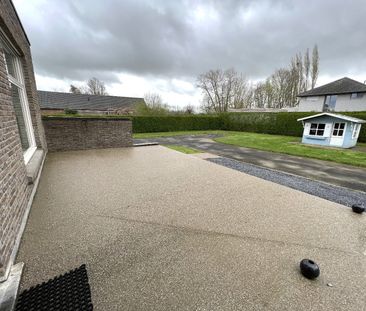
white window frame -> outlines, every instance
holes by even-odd
[[[345,122],[335,122],[333,126],[332,132],[332,136],[335,137],[340,137],[338,138],[344,137],[346,131],[347,125],[347,123]],[[344,128],[342,129],[340,128],[342,123],[343,125],[344,123]],[[341,136],[340,134],[339,136],[339,132],[342,131],[343,131]],[[336,128],[336,124],[339,124],[338,128]],[[336,131],[336,135],[334,135],[334,131]]]
[[[37,148],[34,133],[30,111],[25,87],[24,78],[21,61],[17,54],[13,52],[13,50],[9,48],[1,39],[0,44],[7,53],[11,54],[14,58],[14,68],[16,77],[13,77],[9,72],[7,65],[5,53],[3,52],[3,56],[6,67],[8,80],[10,88],[13,83],[19,90],[20,99],[22,111],[23,116],[29,145],[29,148],[22,153],[26,165],[30,160]]]
[[[325,123],[320,123],[312,122],[311,124],[310,122],[309,132],[309,136],[322,137],[324,137],[326,125]],[[323,129],[319,129],[319,125],[324,125],[324,128]],[[319,131],[323,131],[323,134],[321,135],[318,134]],[[313,123],[314,124],[316,125],[316,128],[312,128]],[[315,134],[311,134],[310,132],[315,130]]]
[[[354,127],[352,133],[352,139],[354,139],[358,137],[360,131],[361,125],[362,124],[356,124],[358,123],[354,124]]]

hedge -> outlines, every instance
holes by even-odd
[[[242,113],[228,113],[221,115],[223,122],[223,130],[252,132],[290,136],[302,136],[303,130],[302,124],[296,119],[316,114],[313,112],[281,112],[275,113],[269,112],[265,113],[247,112]],[[366,112],[342,112],[342,114],[366,120]],[[361,142],[366,142],[366,123],[361,129],[359,140]]]
[[[313,115],[311,113],[296,113],[294,112],[290,113],[286,112],[272,113],[267,113],[250,112],[246,113],[227,113],[222,116],[225,130],[237,131],[241,131],[261,133],[295,136],[302,136],[302,127],[301,123],[296,120],[305,116]]]
[[[217,115],[209,116],[203,116],[199,115],[195,116],[132,116],[133,128],[133,133],[161,132],[178,131],[193,130],[218,130],[222,129],[223,125],[223,119]]]
[[[292,136],[302,136],[303,129],[301,122],[298,122],[297,119],[316,114],[313,112],[245,112],[240,113],[232,112],[230,113],[224,113],[220,115],[202,115],[180,116],[128,116],[127,118],[132,120],[134,133],[163,132],[193,130],[220,130],[241,131]],[[85,118],[89,117],[96,118],[121,118],[126,119],[126,116],[93,116],[58,115],[54,117],[78,118],[79,117]],[[366,112],[340,112],[342,114],[366,120]],[[361,129],[359,140],[361,142],[366,142],[366,124],[364,124]],[[50,118],[53,116],[44,116],[41,118]]]

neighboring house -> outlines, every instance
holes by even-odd
[[[300,98],[299,102],[298,111],[316,111],[314,112],[331,111],[339,112],[346,111],[366,111],[366,85],[346,77],[327,84],[299,94],[298,97]]]
[[[343,115],[330,113],[323,113],[298,119],[297,121],[302,121],[304,128],[302,140],[302,143],[307,144],[314,144],[324,146],[329,146],[345,148],[350,148],[355,146],[359,135],[362,123],[366,123],[366,121],[361,119],[351,117]]]
[[[2,0],[0,4],[0,310],[6,309],[1,300],[7,297],[2,290],[9,288],[10,279],[15,277],[13,272],[9,278],[10,271],[14,272],[13,265],[32,200],[38,184],[38,178],[47,149],[38,101],[30,49],[30,44],[11,0]]]
[[[57,92],[43,91],[38,91],[38,96],[42,114],[46,115],[58,113],[64,113],[65,109],[75,110],[80,114],[88,114],[105,115],[111,114],[116,115],[122,115],[133,114],[138,104],[145,103],[143,98],[126,97],[79,94]]]

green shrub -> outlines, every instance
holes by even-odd
[[[67,108],[65,110],[64,108],[64,113],[67,115],[74,115],[78,114],[78,111],[76,110],[71,109]]]
[[[276,113],[268,112],[264,113],[250,112],[245,112],[241,113],[227,113],[222,115],[221,117],[223,121],[223,130],[252,132],[291,136],[302,136],[303,130],[302,123],[297,121],[297,119],[316,114],[313,112],[280,112]],[[366,112],[346,112],[342,114],[366,120]],[[359,140],[361,142],[366,142],[366,123],[362,128],[360,133]]]
[[[249,112],[247,113],[227,113],[222,116],[225,130],[251,132],[272,134],[294,136],[301,136],[303,129],[301,122],[296,119],[311,115],[314,113],[299,113],[293,112],[289,113],[287,112],[271,113]]]
[[[220,130],[223,126],[223,119],[217,115],[211,116],[207,116],[198,115],[194,116],[132,116],[133,128],[133,132],[136,133],[161,132],[177,131],[194,130]]]

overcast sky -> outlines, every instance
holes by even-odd
[[[366,41],[365,28],[366,0],[263,0],[243,1],[152,0],[13,0],[31,44],[38,89],[68,91],[70,83],[79,84],[91,77],[95,76],[106,82],[108,94],[141,97],[147,92],[158,92],[169,105],[199,104],[200,94],[194,85],[197,75],[211,69],[233,67],[255,81],[266,77],[279,67],[287,65],[294,54],[318,44],[320,56],[320,74],[318,85],[347,75],[362,82],[366,79]]]

